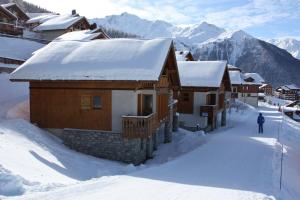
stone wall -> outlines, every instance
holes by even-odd
[[[84,153],[97,157],[113,160],[120,161],[127,163],[132,163],[136,165],[143,163],[151,155],[153,147],[149,146],[154,144],[152,142],[146,141],[150,139],[130,139],[130,140],[122,138],[121,133],[104,132],[87,130],[67,129],[62,130],[58,130],[50,129],[51,132],[58,137],[62,139],[64,144],[74,150]],[[152,149],[147,151],[147,146]]]

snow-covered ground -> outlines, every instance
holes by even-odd
[[[153,159],[138,167],[96,158],[75,152],[65,147],[57,139],[23,119],[16,119],[25,115],[13,115],[12,119],[7,119],[8,113],[18,113],[18,106],[26,110],[26,106],[20,106],[19,96],[12,92],[11,97],[7,96],[5,101],[10,101],[16,103],[0,107],[3,111],[0,120],[0,198],[25,199],[119,199],[201,199],[212,200],[218,199],[239,200],[269,200],[273,199],[288,200],[296,200],[300,198],[300,168],[300,124],[287,118],[283,119],[277,108],[262,102],[257,110],[249,106],[244,110],[237,111],[233,108],[228,116],[228,127],[221,128],[211,134],[205,135],[201,132],[195,133],[181,130],[174,134],[174,139],[173,143],[161,145]],[[262,136],[257,133],[256,118],[259,111],[266,117],[265,132]],[[281,153],[283,143],[284,158],[283,156],[282,187],[280,191]],[[2,77],[7,86],[5,90],[14,87]]]

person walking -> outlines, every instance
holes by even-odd
[[[259,113],[259,115],[257,119],[258,126],[259,130],[259,133],[263,134],[263,125],[265,121],[264,117],[263,117],[262,113]]]

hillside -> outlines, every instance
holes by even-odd
[[[92,21],[102,26],[141,36],[143,38],[167,37],[171,37],[175,39],[177,49],[182,50],[184,49],[191,50],[196,59],[205,60],[228,60],[229,64],[235,65],[240,68],[245,72],[257,72],[261,74],[267,82],[271,83],[275,86],[293,83],[300,85],[300,80],[295,74],[300,74],[300,65],[299,60],[293,58],[291,54],[280,48],[265,41],[260,40],[242,31],[229,31],[211,24],[204,22],[195,25],[181,26],[176,26],[164,21],[149,21],[127,13],[119,15],[114,15],[99,19],[92,19]]]

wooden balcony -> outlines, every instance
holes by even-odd
[[[13,24],[6,23],[2,22],[0,22],[0,33],[2,33],[12,35],[22,35],[23,33],[23,28],[18,26],[16,26]]]
[[[122,116],[122,136],[125,138],[131,139],[136,138],[147,138],[152,136],[158,127],[159,125],[156,113],[154,113],[147,116]]]

